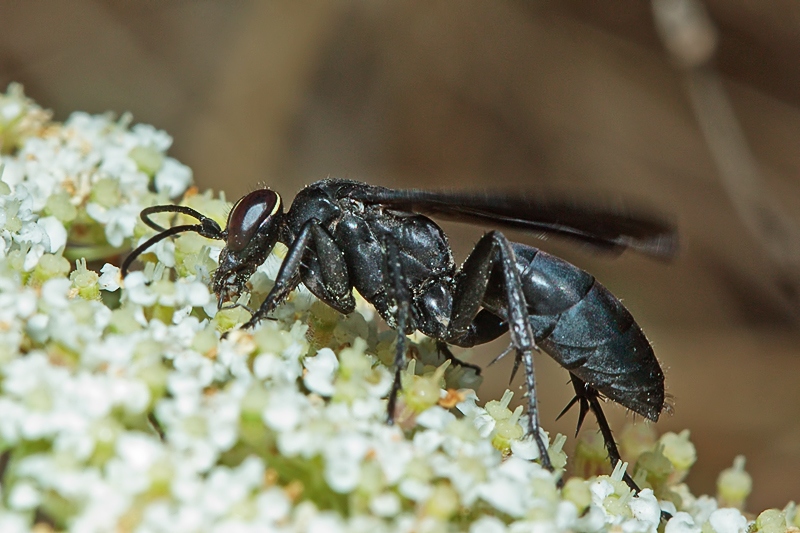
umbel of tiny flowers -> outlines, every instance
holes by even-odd
[[[555,473],[540,468],[537,446],[523,432],[521,407],[512,408],[512,391],[481,406],[476,391],[481,379],[473,369],[447,362],[430,339],[412,335],[395,426],[384,423],[396,334],[386,330],[363,299],[348,317],[338,314],[301,287],[252,332],[237,328],[268,293],[286,248],[279,246],[252,277],[239,305],[219,311],[208,286],[221,245],[190,233],[162,242],[141,257],[144,268],[120,279],[118,255],[152,235],[137,217],[142,207],[180,201],[224,224],[229,205],[223,196],[192,189],[190,169],[166,155],[172,139],[164,132],[120,118],[76,113],[60,124],[13,85],[0,98],[0,376],[0,532],[30,531],[125,532],[469,531],[474,532],[571,531],[680,532],[785,531],[800,524],[795,505],[765,511],[751,522],[739,510],[751,488],[742,459],[720,476],[718,497],[694,496],[682,480],[697,457],[687,432],[657,436],[648,424],[621,431],[619,444],[626,461],[609,474],[603,445],[587,431],[569,462],[563,448],[566,437],[543,434]],[[621,479],[627,464],[643,490],[635,495]],[[164,226],[183,222],[166,213],[157,221]],[[662,509],[674,517],[662,525]]]

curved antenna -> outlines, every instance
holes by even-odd
[[[140,213],[140,217],[145,224],[156,231],[164,231],[168,230],[149,219],[150,215],[158,213],[167,212],[181,213],[194,218],[203,223],[207,224],[210,219],[190,207],[174,205],[158,205],[144,208]]]
[[[129,268],[133,261],[153,245],[174,235],[184,232],[195,232],[204,237],[217,240],[224,240],[226,237],[225,233],[215,221],[191,208],[183,206],[165,205],[147,207],[140,213],[140,217],[147,226],[157,231],[161,232],[146,241],[131,252],[121,266],[121,275],[124,279],[127,274]],[[150,219],[150,215],[162,212],[170,212],[181,213],[196,218],[201,224],[180,225],[168,228],[164,228]]]

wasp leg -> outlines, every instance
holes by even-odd
[[[313,251],[319,259],[315,264],[320,265],[319,273],[322,278],[322,284],[327,290],[329,295],[335,295],[344,299],[349,295],[351,301],[347,269],[342,253],[331,237],[320,225],[316,219],[311,219],[304,224],[296,239],[292,243],[280,268],[273,287],[259,308],[242,327],[246,329],[254,326],[279,305],[300,282],[300,271],[305,253]],[[336,309],[347,307],[347,303],[332,300],[325,302]]]
[[[386,253],[388,277],[390,281],[388,288],[390,299],[394,301],[396,308],[395,314],[397,335],[396,350],[394,365],[394,377],[388,400],[387,413],[387,423],[391,425],[394,421],[398,393],[402,389],[401,372],[406,367],[407,339],[408,323],[410,315],[411,297],[403,271],[397,242],[392,235],[386,235],[384,241]]]
[[[540,453],[541,464],[549,470],[553,470],[546,446],[540,433],[540,428],[533,359],[533,351],[537,349],[528,317],[527,305],[516,264],[516,258],[510,243],[503,234],[496,230],[486,234],[480,239],[457,275],[457,283],[453,299],[453,308],[449,329],[448,342],[458,345],[467,346],[477,338],[487,336],[486,332],[478,329],[479,325],[476,321],[484,298],[492,271],[497,269],[504,286],[500,291],[504,291],[505,321],[495,321],[490,337],[506,329],[510,331],[512,345],[516,351],[514,374],[521,363],[524,368],[528,402],[528,432],[536,443]]]
[[[585,399],[581,399],[576,395],[560,413],[556,418],[557,421],[564,416],[576,403],[579,403],[579,412],[578,421],[576,427],[575,436],[577,436],[581,428],[589,409],[588,403]]]
[[[477,375],[480,376],[482,371],[481,367],[471,363],[466,362],[456,357],[451,351],[447,343],[443,341],[437,341],[436,345],[437,351],[453,364],[456,365],[474,370]]]
[[[581,414],[579,418],[578,431],[585,415],[586,404],[594,414],[598,424],[612,467],[616,467],[617,464],[622,461],[621,457],[609,425],[600,405],[598,391],[573,374],[570,374],[573,386],[576,393],[576,398],[581,406]],[[623,480],[636,494],[641,490],[626,470],[623,474]],[[574,399],[567,408],[571,407],[575,401]]]

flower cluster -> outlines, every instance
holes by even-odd
[[[795,508],[765,511],[752,523],[739,510],[751,488],[741,460],[720,478],[719,498],[693,496],[681,481],[696,458],[687,433],[656,436],[643,424],[623,433],[619,444],[642,491],[635,495],[622,480],[623,464],[608,475],[607,456],[592,439],[580,443],[570,464],[562,448],[565,437],[543,434],[555,472],[546,471],[538,463],[539,450],[524,433],[521,408],[509,409],[512,393],[480,406],[475,392],[481,379],[470,367],[450,364],[424,336],[410,339],[411,362],[404,371],[395,425],[385,423],[395,334],[381,329],[363,300],[353,314],[342,317],[301,288],[253,332],[235,328],[249,317],[243,305],[255,305],[268,292],[284,251],[279,247],[252,277],[242,305],[219,311],[207,285],[221,246],[190,233],[161,243],[142,257],[147,266],[122,280],[117,266],[119,250],[138,243],[150,230],[137,220],[142,207],[178,199],[224,224],[226,201],[190,190],[191,171],[165,154],[172,140],[163,132],[122,119],[77,113],[60,125],[13,86],[0,99],[0,369],[0,531],[152,532],[323,532],[394,531],[436,532],[609,531],[638,532],[778,531],[800,524]]]

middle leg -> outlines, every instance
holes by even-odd
[[[387,288],[390,299],[394,304],[397,335],[395,358],[393,366],[394,372],[393,381],[388,400],[387,413],[387,424],[393,424],[396,410],[397,397],[401,389],[401,373],[406,367],[407,333],[411,309],[411,297],[406,278],[403,272],[398,244],[394,236],[388,234],[383,237],[383,243],[386,250],[386,266],[389,282]]]

